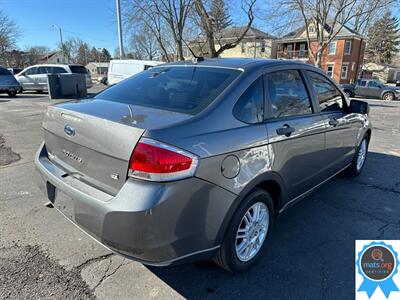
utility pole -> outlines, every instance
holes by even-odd
[[[118,29],[119,47],[119,51],[120,59],[123,59],[125,55],[124,52],[123,46],[122,29],[121,15],[120,6],[120,0],[116,0],[116,7],[117,17]]]
[[[56,24],[52,24],[52,27],[59,30],[60,39],[62,51],[63,56],[67,58],[67,63],[69,63],[69,58],[66,54],[65,56],[64,50],[64,47],[62,35],[62,29],[58,26]]]

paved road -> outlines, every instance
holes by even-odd
[[[0,148],[10,147],[0,154],[7,153],[13,155],[13,163],[0,167],[0,299],[62,299],[66,298],[99,299],[174,299],[181,298],[240,299],[244,298],[283,299],[349,299],[354,297],[354,244],[356,239],[400,239],[400,101],[391,103],[371,101],[371,113],[374,127],[368,160],[362,175],[355,179],[339,176],[289,210],[279,218],[267,254],[258,266],[247,273],[235,276],[229,274],[210,263],[201,263],[165,268],[147,267],[111,254],[101,246],[83,234],[54,210],[44,207],[45,199],[35,185],[33,157],[42,139],[40,125],[43,111],[50,102],[46,97],[33,94],[25,94],[9,101],[7,97],[0,96]]]

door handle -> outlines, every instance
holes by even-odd
[[[284,123],[283,127],[278,128],[276,129],[276,133],[279,135],[284,135],[288,137],[295,131],[295,128],[290,126],[291,125],[285,124]]]
[[[332,127],[336,127],[338,124],[339,123],[337,119],[335,118],[333,118],[329,120],[329,125],[334,126]]]

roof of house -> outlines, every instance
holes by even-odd
[[[363,36],[357,32],[349,28],[349,27],[338,22],[336,22],[335,27],[336,28],[342,26],[336,36],[336,38],[345,37],[354,37],[363,38]],[[300,36],[305,30],[305,26],[303,25],[297,29],[283,36],[282,40],[286,40],[299,39],[304,38]],[[324,29],[328,32],[330,32],[334,30],[330,24],[332,24],[332,22],[328,22],[324,25]]]
[[[55,55],[60,53],[60,51],[53,51],[51,52],[50,52],[44,55],[39,59],[42,60],[46,60],[54,56],[55,56]]]
[[[222,30],[219,34],[217,33],[214,35],[220,35],[220,38],[227,39],[231,39],[236,38],[242,35],[246,29],[248,27],[245,26],[241,27],[229,27]],[[249,39],[275,39],[275,37],[254,27],[250,27],[246,34],[245,34],[244,38]]]

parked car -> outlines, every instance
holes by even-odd
[[[156,61],[136,60],[111,60],[108,71],[108,84],[113,85],[117,83],[138,73],[157,65],[163,64],[163,62]]]
[[[365,163],[371,132],[367,102],[348,99],[333,81],[317,68],[299,62],[261,59],[213,59],[195,62],[179,62],[158,66],[138,74],[98,94],[94,98],[80,102],[61,103],[49,107],[43,122],[44,140],[34,161],[41,177],[39,184],[56,208],[86,232],[113,251],[146,264],[160,266],[189,261],[212,258],[225,269],[234,272],[244,271],[254,264],[268,246],[271,232],[277,216],[325,182],[344,170],[353,177],[360,174]]]
[[[389,86],[376,79],[358,79],[355,84],[342,84],[341,87],[346,94],[350,97],[357,97],[376,98],[384,100],[391,100],[400,99],[400,89],[395,87]]]
[[[1,66],[0,67],[0,93],[6,93],[11,97],[15,97],[19,89],[21,88],[18,82],[14,77],[12,73],[7,69]]]
[[[15,76],[18,81],[21,85],[22,89],[20,90],[32,90],[37,91],[39,94],[48,89],[47,80],[47,74],[72,74],[74,73],[85,74],[86,80],[86,84],[87,88],[92,87],[92,82],[90,73],[85,67],[81,65],[71,64],[67,65],[57,64],[44,64],[42,65],[35,65],[27,68]]]
[[[21,72],[22,70],[22,68],[8,68],[9,71],[14,75],[15,75]]]

